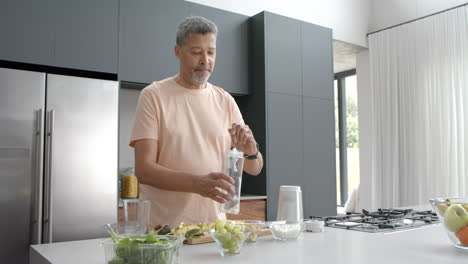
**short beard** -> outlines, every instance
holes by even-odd
[[[205,84],[207,82],[211,75],[211,73],[208,73],[208,75],[201,77],[198,76],[195,72],[195,70],[193,70],[191,74],[191,79],[194,83],[201,84]]]

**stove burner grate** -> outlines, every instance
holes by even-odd
[[[360,213],[347,213],[347,215],[319,217],[311,216],[310,219],[322,220],[325,222],[325,226],[329,227],[368,232],[386,232],[419,227],[432,224],[439,223],[439,220],[435,212],[429,210],[425,211],[419,211],[411,209],[378,209],[377,211],[371,212],[364,210]]]

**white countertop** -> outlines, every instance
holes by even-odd
[[[458,249],[453,246],[439,224],[420,228],[390,233],[369,233],[331,228],[327,228],[321,233],[315,233],[303,232],[296,241],[275,241],[271,236],[259,238],[256,243],[246,243],[239,255],[222,257],[220,256],[214,243],[195,245],[185,245],[181,248],[180,257],[180,263],[201,263],[205,264],[216,263],[259,263],[310,263],[345,264],[354,263],[373,264],[416,263],[433,264],[468,263],[468,250]],[[88,240],[37,245],[31,246],[31,264],[41,264],[46,263],[63,264],[105,264],[104,251],[100,244],[101,239]]]
[[[241,195],[240,201],[241,200],[252,200],[267,199],[267,196],[265,195],[256,195],[244,194],[246,195]],[[123,199],[121,198],[119,198],[118,205],[118,207],[123,207]]]
[[[240,200],[254,200],[263,199],[267,199],[267,196],[255,195],[241,195]]]

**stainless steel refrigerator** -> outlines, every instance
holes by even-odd
[[[86,239],[101,237],[106,235],[102,225],[117,222],[118,119],[118,83],[114,81],[92,79],[0,68],[0,213],[0,263],[28,263],[29,245],[33,244]]]

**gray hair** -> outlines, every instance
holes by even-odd
[[[185,43],[185,41],[189,34],[193,33],[198,34],[206,34],[211,33],[216,36],[218,30],[216,25],[211,21],[203,17],[197,16],[191,16],[184,19],[179,25],[176,32],[176,42],[181,48]]]

